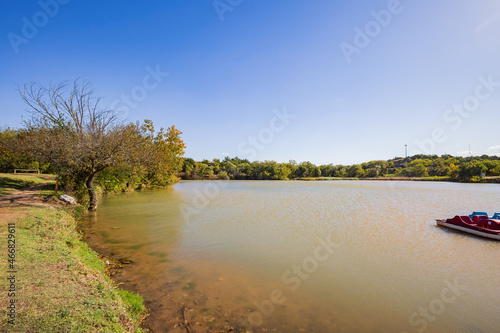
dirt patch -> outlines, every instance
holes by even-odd
[[[37,195],[37,192],[44,188],[45,184],[46,186],[52,178],[51,178],[40,184],[31,186],[21,190],[19,190],[10,195],[0,196],[0,208],[12,208],[26,206],[51,207],[57,208],[57,206],[65,206],[70,205],[56,198],[49,198],[45,199]]]
[[[5,207],[0,207],[0,221],[3,223],[8,223],[13,220],[25,217],[26,215],[21,213],[15,212],[13,209]]]

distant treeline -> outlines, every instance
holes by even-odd
[[[477,157],[456,157],[449,155],[416,155],[408,158],[397,157],[387,161],[379,160],[353,165],[335,165],[331,164],[318,166],[310,162],[298,163],[292,160],[287,163],[280,163],[273,161],[257,161],[251,162],[245,159],[227,157],[223,160],[215,159],[211,161],[205,160],[197,162],[190,158],[184,158],[181,177],[185,179],[268,180],[282,180],[312,178],[373,178],[392,177],[399,178],[403,177],[416,178],[430,177],[436,179],[468,182],[481,181],[486,177],[500,177],[500,157],[484,155]]]

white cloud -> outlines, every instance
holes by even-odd
[[[470,155],[469,153],[471,153],[474,157],[475,153],[474,151],[469,152],[468,150],[466,151],[459,151],[455,153],[457,157],[458,156],[466,157]]]
[[[500,145],[496,145],[490,147],[485,150],[475,151],[470,151],[470,152],[467,150],[455,152],[456,156],[468,157],[469,156],[480,156],[486,154],[484,155],[496,156],[500,156]]]
[[[486,154],[491,155],[499,156],[500,154],[500,145],[495,145],[497,146],[492,146],[487,149]]]
[[[500,16],[500,12],[498,11],[496,12],[488,18],[480,23],[477,27],[475,31],[475,33],[479,33],[497,20],[498,20]]]

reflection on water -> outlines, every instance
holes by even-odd
[[[499,260],[500,243],[469,236],[436,227],[434,219],[468,214],[474,210],[493,212],[500,210],[500,185],[411,182],[297,182],[237,181],[227,182],[201,205],[198,197],[209,185],[209,181],[181,182],[170,189],[137,192],[103,198],[99,212],[90,217],[88,228],[89,242],[99,251],[115,259],[127,257],[134,261],[117,275],[117,280],[144,296],[153,312],[149,322],[154,330],[180,329],[183,304],[193,332],[243,326],[255,331],[302,332],[497,332],[500,311]],[[198,207],[197,211],[185,220],[180,207]],[[336,245],[331,251],[319,247],[329,239]]]

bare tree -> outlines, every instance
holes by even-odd
[[[72,84],[65,82],[57,84],[50,84],[47,88],[36,82],[29,83],[19,88],[20,95],[29,108],[32,118],[25,123],[33,135],[30,147],[31,153],[41,159],[84,176],[90,200],[89,210],[97,210],[97,198],[94,187],[94,180],[97,174],[107,168],[123,160],[130,143],[126,134],[126,127],[121,122],[115,111],[100,107],[101,98],[96,96],[95,92],[90,83],[81,79],[76,79]]]

